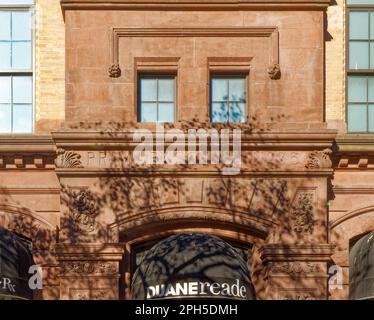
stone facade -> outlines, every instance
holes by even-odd
[[[374,228],[371,169],[372,165],[370,136],[358,137],[345,134],[344,110],[344,9],[341,1],[331,7],[326,0],[228,1],[220,4],[209,0],[152,2],[119,0],[108,2],[95,0],[70,0],[40,1],[36,5],[49,14],[43,14],[42,27],[36,34],[36,134],[32,136],[0,136],[0,225],[29,237],[35,245],[35,259],[44,269],[44,290],[34,298],[47,299],[129,299],[135,252],[140,246],[160,240],[169,235],[189,231],[211,234],[250,249],[252,278],[259,299],[348,299],[348,257],[350,240]],[[219,165],[168,165],[138,166],[132,159],[134,130],[141,128],[155,131],[155,125],[137,123],[137,77],[142,72],[171,72],[177,74],[177,122],[169,127],[182,129],[216,127],[209,123],[209,76],[213,73],[239,72],[248,74],[249,117],[245,124],[217,127],[242,129],[242,162],[240,175],[224,176]],[[343,267],[344,290],[328,290],[329,267],[335,264]],[[66,94],[61,89],[65,84]]]

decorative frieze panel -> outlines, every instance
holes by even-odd
[[[113,299],[112,288],[97,288],[93,289],[89,288],[90,289],[71,289],[70,292],[69,296],[69,300],[109,300]]]
[[[172,169],[180,169],[180,165],[166,165],[148,164],[140,165],[134,161],[132,151],[130,150],[121,150],[93,151],[73,150],[67,151],[63,149],[58,149],[56,161],[56,168],[63,169],[81,171],[91,170],[95,169],[99,172],[117,171],[146,170],[153,172]],[[268,173],[287,170],[303,172],[312,170],[331,169],[331,162],[328,151],[315,151],[311,152],[299,151],[249,151],[243,149],[241,153],[241,163],[240,168],[242,172],[268,172]],[[194,165],[183,165],[183,172],[199,172],[195,169],[206,170],[218,170],[220,166],[209,164],[210,160],[208,154],[208,165],[202,165],[198,164]],[[59,174],[62,174],[63,170],[59,170]]]
[[[274,263],[270,264],[269,269],[270,274],[286,274],[296,276],[314,275],[323,273],[323,269],[320,263],[304,262],[277,262],[279,263]]]
[[[77,276],[98,275],[113,275],[118,274],[118,262],[106,261],[68,261],[61,263],[60,274],[64,276]]]

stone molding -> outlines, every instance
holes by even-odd
[[[98,9],[115,10],[184,10],[198,9],[199,10],[242,10],[270,8],[275,10],[286,9],[302,9],[306,10],[311,9],[318,9],[322,10],[327,8],[330,4],[330,0],[229,0],[225,1],[211,0],[183,0],[179,1],[167,0],[153,0],[149,1],[141,0],[113,0],[108,3],[107,1],[99,0],[61,0],[61,5],[64,10],[72,10],[89,9],[96,10]]]
[[[112,28],[112,63],[109,69],[109,76],[117,78],[122,75],[119,60],[120,55],[119,48],[119,40],[123,37],[184,37],[264,37],[269,39],[269,59],[270,63],[269,70],[269,77],[272,79],[279,79],[280,75],[279,56],[279,33],[277,27],[229,27],[225,28],[213,27],[206,27],[202,28]]]
[[[268,244],[259,249],[261,258],[264,263],[271,261],[311,261],[309,262],[316,261],[325,262],[329,261],[332,254],[333,254],[335,246],[330,244],[306,244],[300,245],[272,244]]]
[[[182,225],[187,225],[203,228],[212,228],[212,223],[214,223],[214,227],[218,229],[236,230],[237,233],[240,230],[243,235],[255,235],[263,239],[269,233],[273,226],[272,221],[257,217],[244,212],[238,212],[229,209],[225,210],[217,207],[206,208],[188,207],[180,208],[174,207],[172,208],[159,209],[140,213],[134,216],[123,215],[123,217],[119,217],[117,222],[108,226],[108,237],[111,242],[115,243],[119,241],[119,233],[123,234],[126,238],[126,240],[136,238],[136,234],[144,234],[146,229],[153,230],[159,225],[161,229],[165,229],[169,226],[173,227],[179,223]],[[208,214],[213,212],[216,214]],[[234,218],[233,214],[237,215]]]
[[[55,245],[54,251],[59,261],[121,261],[125,249],[123,244],[119,243],[114,244],[96,243],[79,244],[63,243],[59,243]]]

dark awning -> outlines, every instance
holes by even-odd
[[[356,242],[352,248],[350,252],[350,299],[374,299],[374,231],[373,231]]]
[[[1,227],[0,228],[0,299],[32,299],[32,293],[28,283],[29,276],[28,272],[31,265],[34,265],[32,254],[30,249],[24,239],[9,231]]]
[[[255,300],[255,294],[250,278],[247,264],[238,251],[220,238],[203,234],[180,234],[168,238],[156,244],[145,255],[134,274],[132,284],[132,299],[139,299],[203,298]]]

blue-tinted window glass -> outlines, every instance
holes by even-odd
[[[7,6],[0,8],[0,133],[4,134],[15,133],[32,133],[33,129],[33,104],[32,49],[32,10],[33,0],[0,0],[0,5]],[[16,5],[14,10],[12,5]]]
[[[374,5],[374,0],[347,0],[347,4],[350,5]]]
[[[174,77],[147,77],[141,77],[139,81],[139,109],[139,120],[142,122],[175,122],[175,81]]]
[[[367,130],[367,105],[365,104],[349,104],[348,107],[348,131],[353,132],[366,132]]]
[[[246,77],[215,77],[211,79],[211,121],[217,123],[240,123],[246,121]]]
[[[30,104],[14,104],[13,107],[13,133],[31,133],[32,131],[32,105]]]
[[[350,132],[374,132],[374,76],[353,75],[348,77],[348,108],[347,112],[348,130]]]
[[[0,5],[30,5],[34,4],[34,0],[0,0]]]
[[[350,41],[349,46],[349,68],[352,69],[368,69],[369,67],[369,42],[367,41]]]
[[[32,88],[32,76],[20,76],[15,75],[11,76],[0,76],[0,133],[32,133],[33,127]]]
[[[349,34],[349,38],[352,39],[365,40],[369,38],[369,12],[365,11],[352,11],[350,13]]]
[[[11,131],[11,105],[9,104],[1,104],[0,102],[0,134],[3,133],[10,133]]]
[[[9,11],[0,11],[0,41],[10,41],[11,39],[11,12]]]
[[[31,11],[27,11],[23,10],[17,11],[4,10],[0,12],[0,71],[2,70],[23,69],[31,71],[32,67],[32,18]]]

